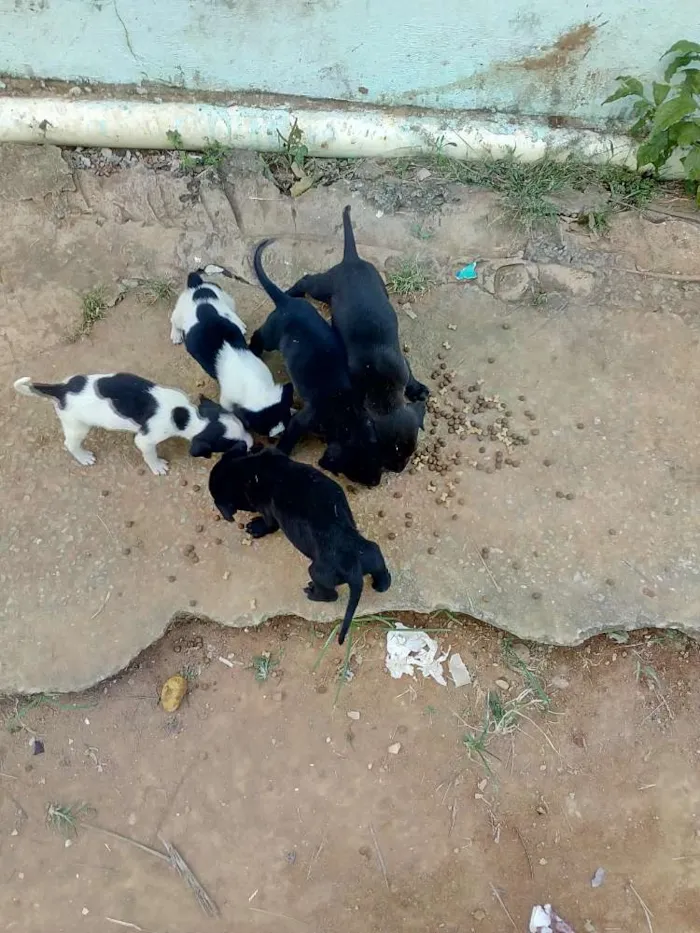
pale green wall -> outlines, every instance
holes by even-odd
[[[571,1],[563,3],[551,0],[472,2],[465,0],[265,0],[1,0],[0,72],[12,75],[122,83],[152,81],[198,89],[238,92],[252,90],[395,105],[409,104],[456,109],[488,109],[533,115],[564,115],[598,123],[610,113],[599,106],[620,73],[649,73],[664,50],[680,38],[700,39],[700,5],[694,0],[634,4],[626,0]]]

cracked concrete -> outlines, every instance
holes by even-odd
[[[697,516],[700,482],[697,284],[622,271],[640,269],[689,276],[700,274],[700,227],[691,221],[624,215],[615,218],[609,238],[596,240],[574,226],[530,242],[504,225],[493,194],[450,184],[439,208],[430,199],[430,181],[404,180],[417,207],[383,214],[376,201],[388,169],[370,162],[348,181],[313,189],[292,203],[262,174],[256,158],[243,153],[197,180],[139,166],[98,177],[88,170],[69,173],[57,148],[0,147],[4,220],[0,235],[0,361],[3,443],[0,455],[0,692],[67,691],[89,685],[121,668],[184,610],[240,627],[283,613],[330,621],[339,610],[305,600],[306,562],[279,536],[250,544],[240,530],[216,521],[206,490],[208,463],[188,458],[184,443],[162,445],[172,469],[167,478],[146,474],[130,436],[95,432],[88,440],[98,463],[86,470],[66,455],[52,405],[15,396],[10,383],[23,374],[50,381],[77,372],[131,370],[194,393],[216,390],[187,355],[168,341],[170,306],[146,304],[129,283],[168,276],[179,283],[197,257],[224,264],[251,283],[250,248],[263,235],[279,238],[266,257],[271,274],[286,285],[303,272],[326,267],[339,256],[341,207],[350,201],[361,251],[381,268],[396,257],[419,254],[434,260],[443,284],[397,311],[416,374],[432,386],[437,403],[422,443],[445,472],[430,472],[425,464],[377,488],[349,493],[362,532],[380,541],[395,581],[383,597],[366,589],[360,612],[444,608],[464,612],[531,639],[569,645],[601,631],[652,625],[700,632],[700,564]],[[80,295],[98,284],[123,298],[81,342],[69,342],[80,316]],[[237,283],[231,289],[251,329],[263,319],[269,304],[258,287]],[[496,417],[507,417],[510,431],[528,443],[506,446],[487,434]],[[453,271],[471,260],[482,259],[477,283],[457,283]],[[465,407],[485,437],[453,427]],[[300,456],[313,462],[319,449],[308,444]],[[431,211],[418,214],[422,191]],[[393,199],[400,183],[389,177]]]

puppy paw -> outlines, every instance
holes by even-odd
[[[76,452],[71,451],[72,454],[77,461],[83,466],[92,466],[96,461],[95,454],[91,451],[82,449]]]
[[[256,538],[262,537],[268,534],[269,530],[265,521],[261,516],[248,522],[246,526],[246,530],[251,537]]]
[[[319,590],[313,582],[311,582],[304,588],[304,592],[308,599],[312,601],[335,602],[338,598],[337,592],[330,590]]]
[[[172,343],[175,345],[179,345],[183,342],[183,338],[182,333],[171,332],[170,338]]]
[[[168,473],[169,465],[167,461],[161,458],[157,458],[152,462],[148,462],[148,466],[155,475],[164,475]]]
[[[430,391],[428,387],[421,383],[417,382],[408,386],[407,386],[405,394],[409,401],[414,402],[427,400],[430,395]]]

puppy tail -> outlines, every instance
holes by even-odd
[[[49,397],[61,399],[65,392],[65,386],[62,384],[53,384],[33,383],[30,377],[22,377],[14,382],[14,389],[20,394],[28,396]]]
[[[358,564],[348,582],[350,594],[345,614],[339,634],[338,641],[339,646],[343,644],[350,627],[355,612],[358,606],[363,590],[363,577],[360,565]]]
[[[350,261],[359,258],[358,255],[352,226],[350,216],[351,206],[349,205],[344,208],[343,213],[344,247],[343,261]]]
[[[286,293],[280,288],[268,277],[263,268],[262,263],[262,254],[265,249],[273,240],[271,239],[265,239],[259,243],[255,250],[254,255],[253,264],[256,275],[260,283],[268,295],[277,306],[289,298]]]

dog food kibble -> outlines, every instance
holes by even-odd
[[[167,580],[172,583],[176,581],[176,576],[174,575],[168,575]]]
[[[410,512],[406,512],[405,514],[405,518],[407,519],[411,519],[413,518],[413,514]]]
[[[214,540],[215,545],[220,545],[223,543],[223,539],[219,537],[215,537]]]
[[[585,424],[582,422],[578,422],[576,425],[577,429],[582,430],[585,428]]]
[[[447,369],[447,363],[445,362],[441,362],[439,368],[444,371],[445,370]]]
[[[564,494],[563,491],[559,490],[558,489],[555,493],[556,497],[560,499],[564,498]]]
[[[490,364],[491,364],[495,363],[495,357],[490,356],[490,357],[487,358],[487,362]]]
[[[188,480],[184,478],[180,480],[180,484],[182,487],[186,487],[188,484]]]
[[[537,591],[533,591],[531,594],[532,599],[535,600],[540,600],[542,596],[541,592]]]
[[[536,418],[535,414],[531,411],[527,410],[524,413],[525,417],[529,420],[535,420]]]
[[[199,524],[195,526],[195,531],[198,533],[202,533],[204,530],[204,526],[203,524]]]
[[[399,491],[397,491],[393,493],[393,497],[396,499],[402,498],[402,493]]]
[[[518,400],[520,401],[524,401],[526,400],[526,396],[521,394],[522,395],[518,395]]]
[[[214,521],[219,521],[221,520],[221,516],[220,513],[216,512],[213,516]]]
[[[437,549],[433,546],[431,546],[427,548],[427,553],[432,555],[435,554],[436,550]]]
[[[546,467],[550,467],[553,463],[552,459],[547,458],[543,460],[543,465]]]
[[[245,529],[245,523],[241,522],[238,522],[237,525],[238,529],[242,530]]]
[[[490,553],[490,549],[486,546],[485,546],[481,548],[481,555],[484,560],[488,559]]]
[[[566,494],[566,499],[570,501],[571,501],[575,498],[575,494],[571,492],[570,492]]]
[[[131,548],[129,547],[124,547],[122,550],[122,555],[127,556],[131,554]]]
[[[101,496],[103,497],[107,497],[110,495],[110,491],[106,489],[101,491]]]
[[[394,532],[389,532],[387,536],[389,540],[395,540],[396,538],[396,533]]]
[[[610,586],[614,586],[615,582],[613,578],[608,577],[605,581],[606,585]]]
[[[437,355],[438,359],[440,360],[444,360],[445,358],[445,353],[441,352],[440,351]]]
[[[405,527],[409,528],[412,527],[413,523],[414,522],[410,519],[407,519],[405,522]]]
[[[648,587],[643,587],[642,591],[644,595],[650,598],[655,598],[656,594],[654,590]]]
[[[385,513],[384,510],[379,510],[377,514],[379,515],[377,516],[381,518],[385,517]]]
[[[502,329],[507,330],[509,330],[511,325],[507,322],[504,322],[502,325]]]
[[[608,529],[608,533],[610,536],[614,536],[617,535],[617,530],[613,528]]]
[[[529,431],[532,436],[536,436],[539,435],[540,431],[538,428],[533,428]]]
[[[185,556],[189,556],[190,554],[194,553],[195,549],[194,545],[192,544],[186,544],[183,549],[183,553]]]
[[[454,521],[458,520],[459,517],[457,513],[453,513],[451,516],[451,520]]]
[[[134,526],[135,522],[132,520],[126,520],[125,522],[125,526],[128,528],[130,528]]]

